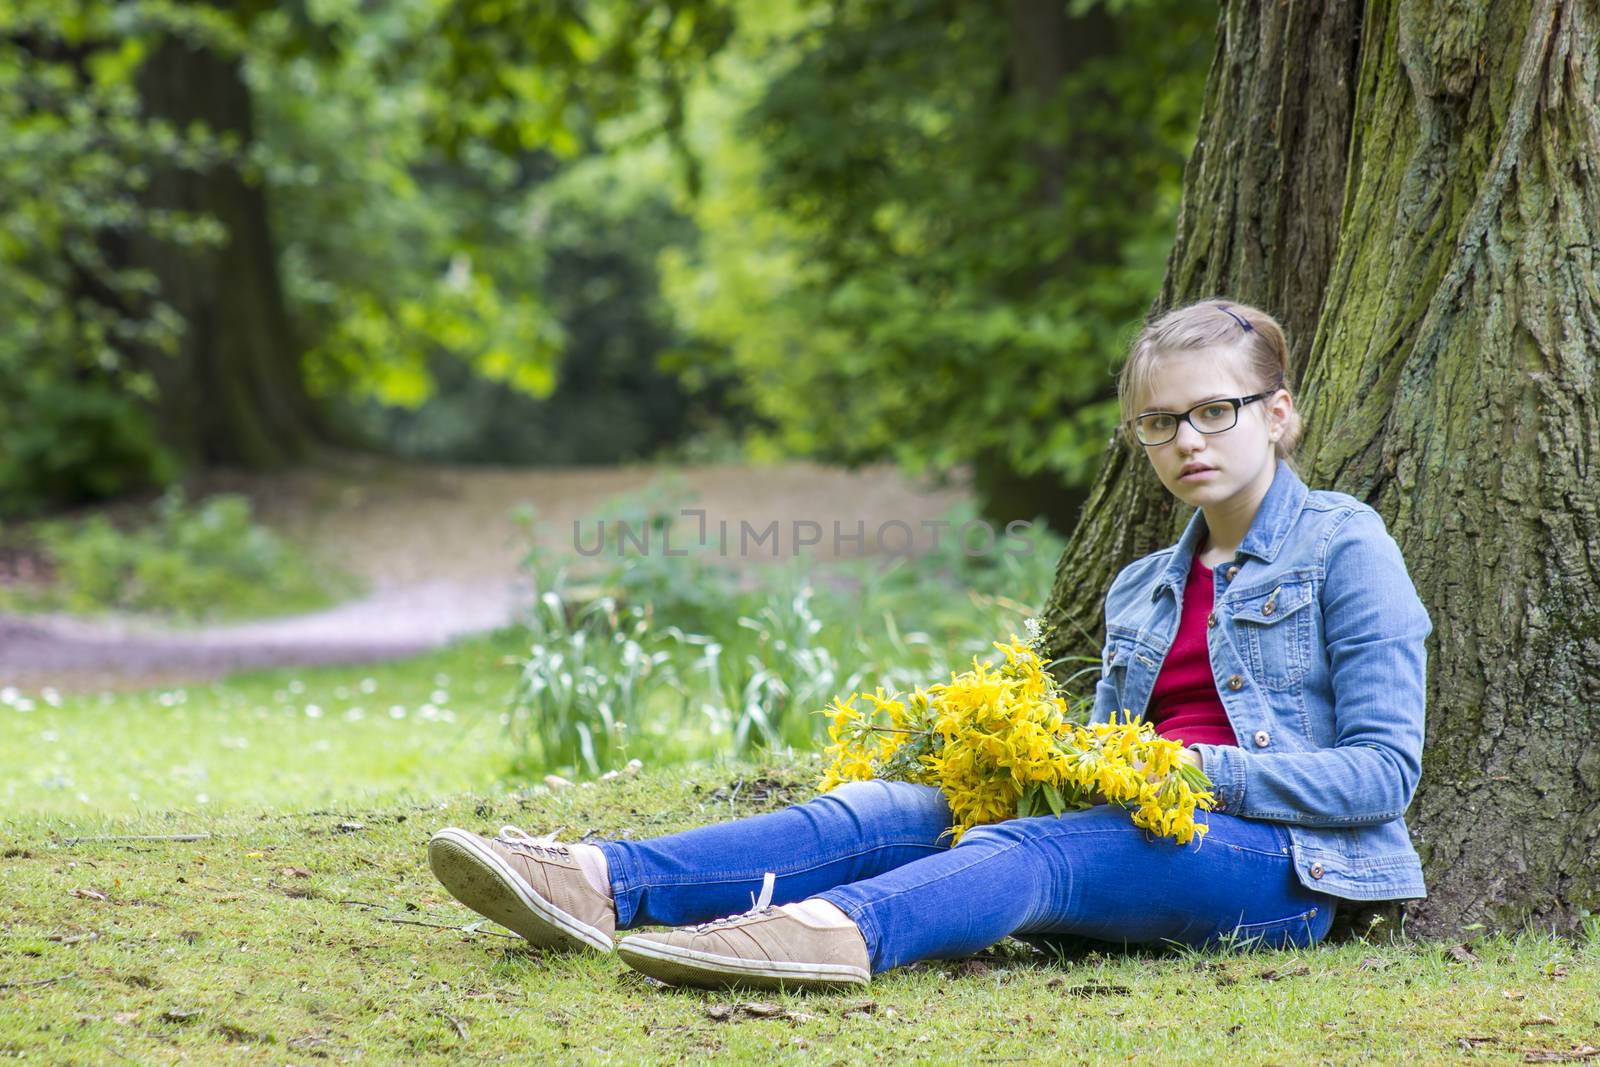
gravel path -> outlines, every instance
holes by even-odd
[[[913,483],[888,464],[848,471],[804,462],[762,467],[735,465],[665,468],[646,466],[537,470],[400,465],[385,461],[345,460],[338,469],[252,477],[215,477],[197,490],[245,492],[252,497],[262,521],[304,543],[314,555],[361,578],[370,592],[360,599],[312,614],[197,629],[168,628],[143,620],[0,615],[0,686],[76,690],[190,683],[249,668],[358,662],[411,656],[465,634],[491,630],[510,622],[522,597],[517,566],[530,545],[526,530],[511,517],[517,507],[534,506],[538,544],[582,562],[573,548],[575,521],[583,544],[593,544],[598,521],[620,517],[611,500],[619,494],[636,492],[666,476],[689,508],[705,508],[709,531],[725,519],[735,533],[742,519],[758,530],[778,520],[785,554],[794,521],[816,521],[823,531],[822,543],[803,551],[818,562],[857,552],[847,541],[834,553],[832,522],[848,533],[863,521],[869,534],[897,519],[916,531],[971,495],[964,482],[944,487]],[[729,565],[751,565],[730,556]]]

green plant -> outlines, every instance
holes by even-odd
[[[31,532],[56,573],[50,586],[9,593],[6,606],[91,613],[110,610],[153,613],[193,621],[262,616],[314,609],[353,589],[349,580],[313,566],[295,546],[255,521],[248,498],[221,493],[191,506],[180,488],[170,489],[159,499],[144,522],[124,528],[97,514],[83,520],[39,523]]]
[[[604,596],[585,604],[571,604],[553,589],[544,590],[527,619],[531,644],[510,708],[508,729],[526,764],[530,762],[535,741],[543,767],[565,769],[575,766],[597,775],[625,757],[629,738],[643,733],[649,720],[650,697],[674,678],[670,653],[658,647],[648,610],[637,606],[620,609],[614,599]]]
[[[947,532],[936,551],[891,559],[869,558],[816,563],[801,557],[739,569],[700,547],[698,518],[681,514],[693,499],[678,477],[668,477],[602,506],[604,534],[584,532],[580,540],[597,556],[580,582],[571,578],[575,561],[532,540],[523,567],[540,596],[527,623],[537,637],[512,714],[519,766],[576,767],[594,774],[620,762],[619,738],[635,739],[635,753],[651,760],[717,753],[751,754],[816,747],[822,736],[821,707],[866,683],[904,689],[965,666],[1042,607],[1062,542],[1042,524],[1017,530],[987,553],[974,537],[965,546],[953,535],[977,516],[969,503],[946,512]],[[629,626],[647,659],[624,662],[619,650]],[[537,512],[525,508],[519,517],[534,534]]]

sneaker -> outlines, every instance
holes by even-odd
[[[611,894],[597,890],[585,876],[570,847],[554,843],[554,834],[536,838],[513,826],[505,826],[494,840],[454,827],[438,831],[429,841],[428,856],[431,869],[442,884],[459,902],[541,947],[565,949],[589,948],[612,952],[616,910]]]
[[[632,968],[667,983],[718,988],[723,987],[833,989],[868,984],[869,960],[865,942],[856,924],[832,925],[821,922],[796,905],[770,906],[775,875],[768,873],[759,898],[750,912],[661,933],[644,933],[627,936],[617,946],[618,955]]]

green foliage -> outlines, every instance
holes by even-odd
[[[852,462],[890,454],[913,468],[946,468],[993,448],[1019,472],[1056,471],[1068,482],[1087,482],[1115,420],[1110,377],[1128,336],[1157,291],[1174,221],[1183,164],[1196,122],[1215,6],[1187,0],[1077,6],[1062,47],[1066,73],[1051,92],[1031,92],[1008,64],[1023,42],[1002,5],[954,5],[928,0],[851,0],[767,42],[743,40],[725,55],[694,140],[706,153],[708,196],[695,206],[701,246],[666,258],[667,291],[709,358],[737,367],[754,408],[777,424],[776,447]]]
[[[581,530],[580,542],[595,558],[583,571],[549,550],[530,551],[524,566],[538,598],[527,620],[533,639],[511,711],[511,734],[519,765],[598,774],[640,754],[650,761],[814,748],[826,725],[815,713],[836,697],[872,684],[905,689],[934,680],[994,652],[991,642],[1023,631],[1022,619],[1041,610],[1064,543],[1041,523],[1017,532],[991,554],[964,547],[954,535],[941,537],[939,550],[913,556],[814,561],[801,556],[777,562],[722,559],[716,536],[698,548],[698,520],[679,513],[694,501],[678,480],[667,478],[598,508],[606,523],[604,540]],[[952,531],[977,518],[968,504],[944,516]]]
[[[0,168],[0,365],[0,515],[13,515],[49,504],[91,499],[167,480],[175,470],[140,407],[154,392],[154,379],[128,356],[131,347],[170,352],[184,325],[158,295],[151,273],[121,264],[108,250],[134,233],[148,233],[179,246],[215,245],[223,236],[214,222],[188,212],[150,209],[140,200],[155,165],[201,168],[230,155],[233,148],[200,129],[181,130],[142,118],[133,79],[153,27],[196,35],[211,33],[211,21],[193,12],[83,1],[64,4],[3,0],[0,9]]]
[[[153,207],[161,179],[182,174],[264,185],[279,259],[258,277],[281,276],[309,386],[321,398],[358,397],[414,408],[431,392],[434,366],[447,359],[510,389],[542,397],[552,391],[563,334],[538,285],[546,254],[527,193],[567,159],[592,151],[596,124],[636,115],[636,134],[680,144],[683,75],[726,41],[731,18],[719,3],[696,0],[641,6],[614,0],[357,3],[172,5],[168,0],[0,0],[0,322],[0,514],[103,496],[171,478],[176,469],[149,417],[164,359],[178,351],[186,324],[159,292],[150,249],[218,248],[229,237],[212,217]],[[256,117],[227,130],[173,126],[147,117],[140,95],[145,66],[169,37],[243,70]],[[207,314],[233,314],[220,291]],[[299,350],[277,357],[301,367]]]
[[[366,10],[335,4],[311,9],[312,30],[290,9],[273,10],[254,20],[246,73],[257,107],[264,172],[271,197],[285,290],[306,349],[307,382],[320,397],[368,397],[389,405],[416,407],[434,390],[433,364],[459,363],[475,373],[537,396],[550,393],[562,334],[531,281],[540,267],[542,250],[529,237],[520,188],[549,165],[466,144],[453,157],[427,136],[438,114],[455,96],[443,73],[444,56],[417,43],[436,28],[437,4],[407,3]],[[320,52],[297,51],[295,45],[310,31],[336,45]]]
[[[0,608],[51,609],[85,613],[108,611],[143,612],[199,621],[229,617],[252,618],[316,609],[349,591],[349,581],[328,575],[277,534],[254,522],[249,498],[223,493],[190,506],[179,489],[170,489],[158,500],[147,523],[124,530],[100,514],[81,521],[60,520],[36,524],[31,532],[55,576],[52,585],[17,591],[0,600]]]
[[[669,244],[694,241],[693,225],[667,202],[675,168],[659,146],[630,156],[628,166],[601,153],[574,161],[519,196],[520,250],[501,258],[528,276],[527,289],[538,294],[562,340],[554,390],[536,395],[475,371],[458,360],[433,358],[427,367],[435,386],[426,401],[414,409],[371,402],[354,406],[354,418],[401,455],[448,461],[542,464],[595,464],[646,460],[664,446],[679,441],[695,425],[728,416],[712,382],[691,399],[677,377],[658,365],[683,339],[659,293],[655,258]]]

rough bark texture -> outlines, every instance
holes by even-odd
[[[218,250],[185,248],[146,237],[131,240],[123,251],[130,261],[155,272],[163,298],[183,316],[188,328],[176,356],[141,352],[139,356],[158,381],[160,426],[167,441],[183,456],[198,463],[269,467],[305,458],[324,432],[301,378],[301,352],[292,332],[277,272],[278,260],[268,225],[266,194],[231,165],[220,165],[202,172],[164,168],[154,174],[148,194],[151,205],[210,214],[227,229],[227,244]],[[146,114],[170,120],[180,131],[199,121],[218,135],[233,134],[243,146],[253,141],[252,103],[237,60],[169,38],[143,67],[139,85]]]
[[[1383,514],[1436,625],[1429,642],[1428,741],[1422,785],[1407,818],[1425,862],[1430,898],[1406,907],[1407,929],[1443,935],[1475,922],[1571,927],[1600,906],[1600,518],[1593,474],[1600,443],[1595,374],[1600,335],[1596,256],[1600,238],[1600,14],[1595,0],[1457,0],[1451,3],[1227,3],[1161,308],[1221,291],[1280,312],[1291,335],[1307,432],[1296,464],[1310,486],[1348,491]],[[1142,458],[1115,444],[1061,564],[1052,610],[1064,651],[1096,654],[1069,619],[1099,636],[1103,591],[1120,566],[1175,539],[1189,511],[1171,506]]]

